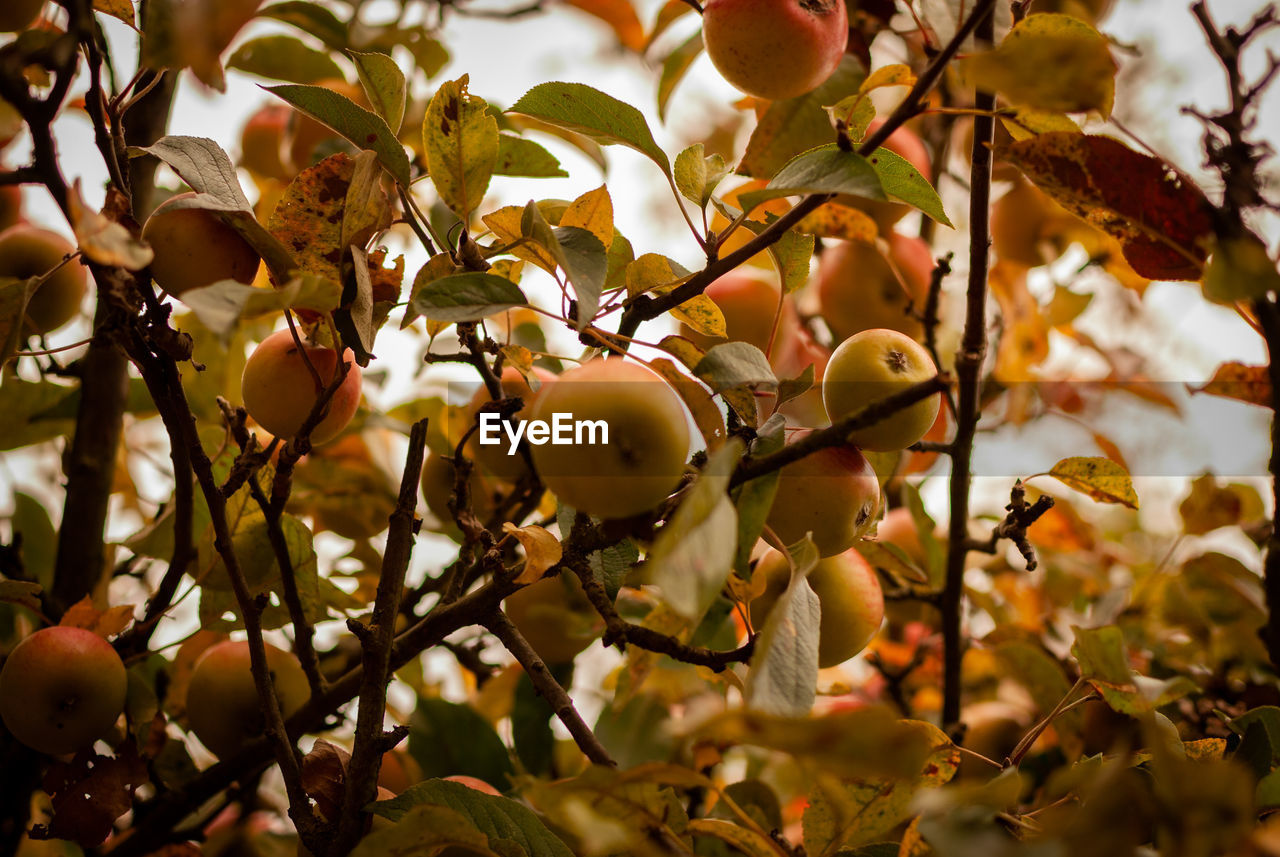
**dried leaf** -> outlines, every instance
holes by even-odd
[[[1047,473],[1073,489],[1081,492],[1100,502],[1120,504],[1136,510],[1140,504],[1129,474],[1122,465],[1109,459],[1093,457],[1072,457],[1060,461]]]
[[[510,522],[503,522],[503,532],[516,538],[524,549],[526,556],[525,566],[514,581],[523,584],[531,584],[541,579],[546,571],[559,563],[563,555],[563,548],[558,538],[542,527],[535,525],[519,527]]]

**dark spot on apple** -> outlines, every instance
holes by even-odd
[[[909,361],[907,355],[903,352],[892,348],[886,355],[886,364],[893,373],[902,373],[908,370],[909,366]]]

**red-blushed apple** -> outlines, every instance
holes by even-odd
[[[201,654],[194,667],[187,690],[186,709],[192,731],[214,755],[224,759],[235,754],[245,743],[263,733],[266,719],[251,669],[251,658],[247,641],[225,641],[214,645]],[[287,719],[310,699],[310,689],[304,672],[295,655],[265,643],[267,665],[283,716]]]
[[[779,475],[775,497],[766,523],[785,544],[792,545],[810,532],[821,557],[830,557],[848,550],[874,523],[880,505],[880,486],[876,474],[868,461],[854,445],[846,445],[824,448],[782,468]],[[792,433],[787,442],[794,444],[809,434],[808,429]]]
[[[915,521],[909,509],[901,506],[888,511],[885,516],[877,525],[876,540],[897,546],[911,559],[919,565],[924,565],[927,560]]]
[[[871,244],[853,241],[839,242],[828,247],[822,255],[814,283],[819,312],[838,342],[864,330],[879,328],[896,330],[918,340],[923,336],[923,327],[919,317],[927,298],[933,267],[933,258],[928,246],[922,239],[893,232],[887,238],[887,255]]]
[[[269,335],[256,348],[247,360],[242,378],[242,394],[247,412],[264,430],[285,440],[296,435],[315,406],[323,389],[333,381],[339,372],[338,352],[331,348],[307,345],[305,359],[288,328]],[[351,420],[359,406],[361,387],[361,370],[347,348],[342,359],[350,364],[346,376],[327,404],[327,413],[309,435],[313,443],[322,443],[336,436]],[[318,386],[307,364],[308,359],[324,386]]]
[[[498,444],[482,444],[480,431],[473,434],[466,449],[470,455],[485,471],[499,478],[512,482],[518,481],[527,471],[526,461],[518,448],[513,451],[509,442],[509,436],[496,414],[489,420],[494,420],[498,427]],[[528,420],[536,393],[522,374],[512,366],[503,369],[500,381],[504,397],[521,397],[524,406],[511,418],[515,422]],[[473,397],[468,406],[469,423],[479,418],[481,407],[487,402],[492,401],[486,388],[482,386]],[[540,387],[556,381],[557,376],[546,370],[534,367],[533,373],[540,383]]]
[[[683,474],[689,451],[690,435],[682,402],[674,391],[660,376],[638,364],[616,358],[592,360],[563,374],[536,397],[531,419],[554,431],[552,421],[559,421],[573,437],[569,443],[557,443],[554,433],[542,436],[542,443],[529,431],[534,465],[545,486],[567,506],[601,518],[626,518],[652,510],[676,488]]]
[[[799,322],[790,299],[781,297],[779,288],[762,277],[743,270],[734,270],[713,281],[704,292],[718,307],[725,319],[727,335],[724,339],[707,336],[681,324],[680,334],[705,351],[718,344],[728,341],[742,341],[754,346],[766,354],[771,353],[770,341],[773,336],[773,353],[785,347]],[[775,337],[774,333],[774,320],[782,303]]]
[[[832,74],[845,51],[848,35],[848,15],[844,0],[708,0],[703,9],[703,36],[708,55],[715,67],[727,81],[747,94],[766,99],[783,99],[798,96],[813,90]]]
[[[462,784],[474,790],[493,796],[501,796],[501,792],[489,783],[476,777],[465,775],[451,775],[443,778],[444,780]]]
[[[293,109],[284,104],[272,103],[263,106],[249,117],[242,130],[240,144],[240,164],[256,176],[287,182],[292,176],[282,157],[284,140]]]
[[[56,272],[47,278],[29,299],[23,333],[29,335],[44,335],[64,325],[79,313],[81,302],[87,290],[87,277],[85,269],[77,259],[63,264],[64,258],[76,252],[76,248],[59,234],[25,223],[19,223],[0,233],[0,277],[29,278],[44,275],[57,268]]]
[[[828,415],[832,422],[859,411],[889,396],[936,376],[937,369],[926,349],[906,335],[893,330],[875,329],[858,333],[842,342],[833,353],[823,381],[823,399]],[[870,426],[850,432],[849,441],[859,447],[875,451],[894,451],[904,449],[922,438],[935,423],[942,397],[935,393]]]
[[[879,630],[884,617],[885,601],[876,571],[854,549],[820,560],[807,576],[807,580],[820,601],[821,613],[819,632],[819,668],[828,668],[842,663],[863,650]],[[765,590],[749,603],[752,623],[757,631],[761,629],[779,598],[791,581],[789,562],[780,552],[770,549],[754,568],[753,575],[764,575]]]
[[[155,255],[150,267],[152,276],[157,285],[171,295],[178,296],[189,290],[209,285],[222,280],[234,280],[247,284],[252,282],[259,267],[260,256],[243,238],[214,212],[206,209],[181,207],[195,197],[195,193],[182,193],[159,205],[146,221],[141,236],[151,245]]]
[[[37,631],[18,643],[5,660],[0,675],[0,719],[17,740],[39,752],[51,755],[64,755],[88,747],[109,730],[123,711],[127,687],[127,674],[121,658],[104,638],[87,629],[65,626],[54,626]]]
[[[813,427],[826,424],[826,413],[821,396],[821,384],[831,353],[829,349],[817,342],[804,327],[797,325],[792,334],[771,357],[771,364],[779,379],[799,378],[810,365],[814,370],[813,386],[801,395],[784,403],[778,410],[787,417],[801,425]]]
[[[591,644],[603,630],[602,620],[592,607],[577,576],[570,572],[563,572],[558,576],[542,579],[526,586],[507,596],[503,603],[504,612],[541,658],[549,664],[567,663]]]

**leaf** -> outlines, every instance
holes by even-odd
[[[1188,384],[1187,388],[1190,393],[1203,393],[1232,399],[1269,408],[1273,402],[1273,392],[1267,366],[1251,366],[1235,361],[1228,361],[1218,366],[1210,380],[1198,388]]]
[[[879,232],[875,220],[863,211],[834,203],[825,203],[796,223],[795,231],[807,233],[821,237],[873,244]]]
[[[68,839],[86,847],[99,846],[112,832],[114,822],[131,808],[136,789],[149,781],[147,765],[131,741],[113,757],[99,756],[91,750],[80,752],[71,762],[55,761],[44,774],[40,787],[52,797],[53,817],[47,828],[48,836],[57,839]]]
[[[1213,233],[1211,204],[1197,187],[1176,176],[1158,159],[1134,151],[1122,143],[1109,137],[1063,132],[1049,132],[996,148],[996,156],[1013,164],[1055,201],[1121,242],[1124,257],[1138,274],[1149,279],[1200,280]]]
[[[41,279],[37,277],[18,279],[10,277],[0,277],[0,367],[4,366],[18,350],[24,337],[23,332],[23,322],[29,300],[41,283]]]
[[[94,0],[92,6],[95,11],[104,13],[116,18],[136,30],[136,18],[133,3],[129,0]]]
[[[767,837],[745,826],[718,819],[699,818],[690,820],[688,833],[697,836],[709,836],[720,840],[748,857],[778,857],[778,845]]]
[[[478,321],[517,306],[524,306],[528,302],[519,287],[502,277],[488,273],[468,272],[433,279],[419,289],[416,283],[411,305],[413,312],[432,320],[453,322],[464,321]]]
[[[515,583],[530,584],[541,579],[546,571],[559,563],[563,554],[563,549],[558,538],[542,527],[534,525],[519,527],[510,522],[504,522],[502,529],[504,534],[512,536],[520,543],[526,554],[525,566],[515,579]]]
[[[1247,486],[1239,485],[1220,486],[1212,475],[1204,474],[1192,481],[1190,491],[1177,508],[1183,524],[1183,532],[1188,535],[1203,535],[1222,527],[1239,525],[1247,512],[1245,503]]]
[[[558,226],[562,228],[567,227],[576,227],[588,231],[600,241],[602,247],[608,246],[612,242],[614,231],[612,201],[606,185],[601,186],[585,193],[570,203],[561,216]]]
[[[508,111],[527,115],[585,135],[602,144],[621,144],[637,150],[655,162],[666,174],[670,175],[670,163],[665,153],[658,147],[642,114],[635,108],[585,84],[557,82],[549,82],[535,86],[523,95]]]
[[[261,0],[149,0],[143,7],[142,65],[151,68],[190,69],[202,83],[220,92],[225,91],[225,79],[220,56],[245,24],[253,18]]]
[[[569,4],[601,20],[611,28],[622,46],[636,53],[643,51],[645,44],[644,29],[632,4],[626,0],[569,0]]]
[[[92,631],[106,639],[119,634],[133,622],[133,605],[118,605],[99,610],[95,607],[88,595],[68,608],[59,621],[59,626],[81,628]]]
[[[35,582],[11,580],[0,580],[0,603],[9,603],[19,605],[39,613],[41,606],[39,596],[43,590],[42,586]]]
[[[735,341],[713,346],[693,369],[695,375],[708,384],[715,394],[739,387],[754,388],[760,386],[775,387],[778,382],[764,354],[756,347],[748,343]]]
[[[503,132],[499,137],[498,155],[493,170],[494,175],[543,178],[548,177],[567,177],[568,173],[562,168],[557,158],[544,147],[533,141]]]
[[[327,8],[304,0],[289,0],[263,7],[258,12],[258,17],[272,19],[290,24],[307,33],[316,37],[328,47],[334,50],[341,51],[348,47],[348,27]]]
[[[334,310],[338,306],[341,296],[341,287],[332,280],[307,275],[292,281],[283,289],[265,289],[244,284],[234,280],[226,280],[183,292],[181,299],[210,331],[225,339],[242,318],[250,318],[282,310],[287,307],[303,307],[321,312]]]
[[[819,193],[845,193],[872,199],[884,200],[885,196],[878,174],[868,160],[854,152],[843,151],[835,144],[828,144],[803,153],[785,164],[769,182],[765,189],[742,194],[738,199],[744,211],[749,211],[765,201],[780,197]]]
[[[369,149],[375,151],[383,165],[400,185],[407,188],[410,183],[409,161],[402,146],[384,119],[377,114],[361,107],[345,96],[326,88],[312,85],[285,84],[264,88],[338,133],[360,149]]]
[[[446,807],[461,815],[489,837],[511,841],[519,846],[527,857],[571,857],[572,852],[533,812],[520,803],[509,798],[484,794],[459,783],[436,779],[428,779],[411,786],[396,798],[375,803],[372,807],[373,813],[396,822],[404,818],[413,807],[427,805]]]
[[[117,215],[123,214],[127,209],[119,192],[112,188],[108,191],[107,202],[103,212],[96,212],[89,208],[82,197],[81,180],[77,177],[68,196],[68,215],[80,249],[87,258],[102,265],[120,267],[133,271],[138,271],[150,264],[155,255],[152,248],[107,214],[107,210],[114,208]]]
[[[1216,244],[1204,272],[1202,287],[1205,298],[1218,303],[1231,305],[1237,302],[1260,298],[1280,289],[1280,273],[1264,242],[1255,233],[1247,232],[1241,236],[1220,239]]]
[[[676,613],[693,623],[699,621],[718,595],[732,569],[736,550],[737,519],[736,512],[726,493],[730,475],[744,451],[740,442],[730,441],[712,453],[701,474],[656,538],[646,560],[645,573],[650,581],[661,589],[664,599]]]
[[[719,153],[704,157],[704,148],[702,143],[696,143],[680,152],[675,161],[674,170],[674,180],[682,195],[700,207],[705,208],[714,190],[719,183],[731,170]]]
[[[278,34],[249,39],[238,47],[227,61],[226,67],[273,80],[302,84],[313,84],[325,80],[340,79],[344,77],[342,70],[326,52],[313,49],[293,36]]]
[[[1115,626],[1087,629],[1072,625],[1075,638],[1071,651],[1079,665],[1081,674],[1103,697],[1109,706],[1117,712],[1137,716],[1168,704],[1196,690],[1196,685],[1185,676],[1177,676],[1165,681],[1135,675],[1129,664],[1123,633]]]
[[[1072,488],[1099,502],[1120,504],[1136,510],[1140,504],[1128,473],[1121,465],[1109,459],[1092,457],[1076,457],[1061,460],[1049,471],[1050,475]]]
[[[565,272],[577,295],[577,329],[582,330],[589,324],[599,310],[600,298],[608,268],[607,254],[604,244],[591,232],[580,227],[563,226],[552,229],[547,223],[537,205],[531,201],[523,209],[520,225],[521,235],[540,244]]]
[[[368,98],[378,114],[382,116],[393,133],[400,132],[405,110],[407,93],[405,76],[393,59],[385,53],[348,51],[348,55],[354,61],[359,79]]]
[[[715,450],[723,444],[727,436],[727,432],[723,415],[706,389],[699,383],[680,371],[672,361],[660,357],[649,362],[649,368],[662,376],[681,397],[692,416],[709,450]]]
[[[663,59],[657,94],[657,102],[659,119],[665,121],[670,99],[676,87],[685,76],[703,50],[704,44],[701,31],[695,31],[692,35],[676,47]]]
[[[818,562],[817,550],[808,538],[801,541],[793,555],[790,581],[759,632],[751,659],[744,702],[750,708],[774,715],[797,717],[806,715],[815,701],[818,672],[818,632],[821,616],[820,604],[806,577]]]
[[[926,178],[907,160],[891,150],[881,147],[867,158],[880,180],[884,193],[916,207],[933,220],[944,226],[954,227],[944,212],[939,195]]]
[[[1111,55],[1107,39],[1078,17],[1056,13],[1042,13],[1027,16],[1010,30],[999,46],[992,50],[957,60],[958,71],[972,84],[982,91],[997,92],[1013,103],[1044,111],[1065,112],[1099,111],[1105,119],[1109,116],[1114,101],[1115,77],[1118,67]]]
[[[873,70],[860,85],[858,90],[859,94],[865,94],[879,88],[899,86],[910,87],[915,85],[916,77],[910,67],[904,64],[890,64]]]
[[[490,846],[490,840],[462,815],[445,807],[430,805],[420,805],[408,811],[395,826],[374,831],[360,840],[350,853],[351,857],[388,857],[392,855],[432,855],[455,849],[464,853],[493,857],[500,857]]]
[[[496,118],[489,111],[485,100],[468,94],[469,75],[464,75],[457,80],[442,84],[431,100],[423,121],[423,143],[428,162],[431,179],[444,203],[462,220],[466,221],[485,196],[498,156],[499,142]]]
[[[410,718],[409,752],[419,764],[427,777],[441,777],[455,775],[469,775],[484,780],[500,790],[509,787],[508,776],[514,772],[506,747],[491,726],[470,706],[448,702],[441,699],[421,698]],[[456,740],[461,735],[467,736],[466,741]]]

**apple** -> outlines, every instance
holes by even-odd
[[[884,617],[885,604],[881,587],[875,571],[855,550],[850,550],[823,559],[808,573],[807,580],[819,600],[821,611],[819,630],[819,668],[828,668],[844,662],[864,649],[878,632]],[[765,590],[750,602],[752,624],[758,632],[792,579],[787,558],[771,548],[755,567],[753,574],[765,576]]]
[[[430,454],[424,460],[421,481],[424,498],[428,508],[437,519],[448,528],[452,528],[454,520],[447,505],[454,489],[455,479],[455,469],[451,458]],[[482,522],[491,516],[496,506],[496,500],[499,494],[499,483],[493,478],[482,474],[478,468],[473,468],[469,480],[471,509]]]
[[[842,342],[833,353],[823,381],[823,401],[832,423],[891,395],[935,376],[938,371],[926,349],[906,335],[892,330],[874,329],[858,333]],[[941,395],[935,393],[873,425],[850,432],[849,441],[859,447],[875,451],[892,451],[904,449],[922,438],[934,424],[940,407]]]
[[[922,567],[928,563],[915,521],[909,509],[901,506],[888,511],[885,516],[877,525],[877,540],[894,545],[902,550],[909,558]]]
[[[462,784],[474,790],[493,796],[501,796],[501,792],[489,783],[476,777],[465,775],[453,775],[442,778],[445,780]]]
[[[837,555],[849,549],[875,522],[880,502],[880,486],[876,474],[868,461],[855,446],[847,445],[824,448],[784,467],[780,471],[774,499],[766,523],[785,544],[792,545],[810,532],[820,555],[826,557]],[[788,443],[795,443],[809,434],[809,430],[800,430],[791,436]]]
[[[653,509],[675,489],[683,476],[690,443],[690,433],[681,399],[662,378],[639,364],[617,358],[593,360],[564,373],[536,396],[532,418],[549,426],[558,418],[574,426],[575,442],[567,443],[546,442],[532,445],[533,462],[542,481],[565,505],[600,518],[627,518]],[[603,442],[601,427],[607,427],[607,442]]]
[[[473,459],[489,473],[507,481],[516,482],[524,475],[527,469],[526,460],[519,450],[511,451],[508,436],[504,429],[497,444],[481,444],[479,433],[473,434],[467,449]],[[502,372],[500,381],[504,397],[521,397],[524,406],[513,416],[514,423],[527,420],[531,412],[535,393],[526,379],[516,368],[507,366]],[[491,400],[487,388],[482,386],[473,397],[468,406],[469,424],[479,418],[481,407]],[[553,383],[558,376],[542,368],[534,368],[533,373],[542,385]]]
[[[22,206],[23,198],[21,186],[16,185],[0,186],[0,231],[5,230],[22,222]]]
[[[905,124],[895,129],[881,146],[905,159],[927,180],[932,181],[931,159],[927,148],[917,133]],[[860,210],[874,218],[882,234],[888,234],[896,223],[913,209],[909,204],[892,200],[874,200],[840,193],[833,202]],[[877,117],[869,123],[866,136],[874,134],[884,123],[884,118]]]
[[[929,246],[922,239],[891,232],[887,239],[887,255],[874,245],[851,241],[834,243],[822,253],[814,284],[819,311],[838,342],[867,329],[881,328],[896,330],[918,340],[923,336],[923,327],[919,319],[929,292],[934,262]]]
[[[285,136],[293,109],[284,104],[271,103],[265,105],[250,116],[242,130],[240,144],[240,164],[256,176],[287,182],[293,176],[281,157]]]
[[[44,5],[44,0],[5,0],[0,5],[0,32],[15,33],[23,31],[36,20]]]
[[[247,641],[223,641],[205,650],[195,664],[187,690],[186,709],[191,730],[212,753],[220,758],[232,756],[246,743],[264,732],[266,721],[251,669],[251,659]],[[265,643],[268,668],[282,714],[286,719],[301,708],[310,698],[310,689],[304,672],[295,655]]]
[[[207,209],[182,207],[186,201],[195,198],[195,193],[183,193],[170,198],[155,209],[143,227],[142,236],[156,253],[149,269],[157,285],[171,295],[179,296],[188,290],[210,285],[221,280],[234,280],[247,284],[253,281],[260,262],[259,254],[214,212]]]
[[[793,332],[771,356],[771,363],[779,379],[798,378],[809,366],[813,366],[814,372],[813,386],[799,396],[784,403],[778,410],[786,416],[802,425],[815,426],[826,424],[826,413],[821,396],[821,385],[831,353],[829,349],[817,342],[803,326],[797,325]]]
[[[43,282],[29,299],[23,331],[27,335],[44,335],[64,325],[78,314],[87,289],[87,276],[84,267],[76,259],[62,265],[64,258],[76,253],[76,248],[59,234],[21,222],[0,233],[0,277],[29,278],[43,275],[61,265],[55,273]]]
[[[725,341],[741,341],[753,345],[766,354],[770,353],[770,341],[780,301],[780,291],[777,286],[763,278],[741,270],[733,270],[713,281],[704,292],[720,309],[725,319],[727,335],[724,340],[704,335],[682,324],[679,333],[705,351]],[[781,310],[773,350],[781,349],[799,323],[790,298],[781,298]]]
[[[590,603],[577,576],[569,572],[562,572],[557,576],[543,579],[526,586],[507,596],[503,603],[506,615],[538,655],[548,664],[568,663],[600,636],[603,627],[601,619]]]
[[[292,121],[285,137],[285,146],[288,152],[290,173],[295,174],[340,149],[350,149],[350,144],[338,133],[319,121],[301,112],[293,111]],[[370,105],[362,87],[342,79],[318,80],[314,85],[325,88],[344,96],[362,108],[368,109]]]
[[[306,358],[297,346],[289,328],[270,334],[255,349],[246,362],[242,378],[242,394],[247,412],[263,429],[280,438],[291,438],[299,432],[323,391],[317,384],[307,364],[308,359],[325,387],[332,382],[339,370],[338,353],[334,348],[306,345]],[[310,434],[311,442],[318,444],[333,438],[350,422],[359,405],[361,388],[361,370],[347,348],[341,358],[350,364],[347,375],[328,402],[326,414]]]
[[[708,0],[703,9],[703,36],[708,55],[715,67],[727,81],[747,94],[766,99],[790,98],[809,92],[825,81],[836,68],[845,51],[848,35],[848,15],[844,0]]]
[[[423,773],[417,761],[405,750],[391,750],[383,754],[379,771],[378,786],[394,794],[399,794],[423,779]]]
[[[65,626],[43,628],[22,639],[9,654],[0,670],[0,719],[18,741],[39,752],[51,755],[69,754],[90,746],[112,727],[124,709],[127,686],[127,674],[121,658],[104,638],[87,629]]]

